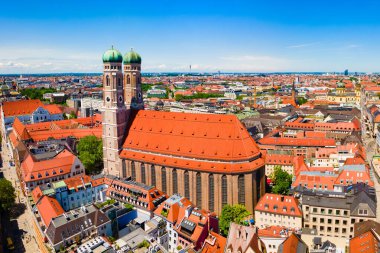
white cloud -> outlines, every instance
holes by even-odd
[[[287,46],[287,48],[302,48],[309,47],[319,44],[319,42],[312,42],[314,43],[309,43],[299,44]]]

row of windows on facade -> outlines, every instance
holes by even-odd
[[[268,225],[272,225],[278,223],[278,225],[285,226],[286,224],[287,223],[282,221],[272,220],[264,219],[264,222],[268,222]],[[296,226],[296,223],[292,222],[294,223],[290,222],[287,222],[289,226],[294,226],[292,227]],[[264,225],[263,228],[265,227]]]
[[[121,66],[113,66],[105,65],[104,68],[107,69],[114,69],[121,70]],[[136,66],[131,67],[129,66],[125,66],[125,69],[130,70],[141,70],[141,68]]]
[[[106,77],[106,86],[110,86],[110,79],[108,75]],[[131,80],[130,75],[125,76],[127,77],[126,82],[127,84],[131,84]],[[122,85],[121,78],[117,78],[117,82],[119,87],[123,86]],[[140,83],[140,77],[137,77],[137,83]],[[116,78],[115,76],[114,78]]]
[[[314,207],[310,213],[317,213],[326,214],[326,209],[324,208],[320,208],[320,211],[318,208]],[[335,213],[333,213],[333,209],[327,209],[327,214],[330,214],[341,215],[341,210],[335,210]],[[348,211],[346,210],[344,210],[343,213],[344,216],[348,216]],[[305,206],[305,210],[308,212],[310,210],[309,206]]]
[[[213,174],[209,174],[208,179],[208,183],[209,189],[208,193],[209,201],[208,209],[211,211],[215,211],[214,201],[215,203],[214,188],[215,190],[214,182],[214,178]],[[201,173],[197,171],[196,176],[196,205],[200,207],[202,206],[202,196],[203,192],[201,178]],[[239,204],[245,204],[245,183],[243,175],[238,175],[238,200]],[[221,179],[222,201],[222,207],[228,203],[227,195],[228,197],[227,182],[227,176],[223,175]],[[184,171],[184,194],[187,199],[190,199],[189,171]],[[172,173],[172,183],[173,193],[178,193],[178,181],[177,170],[173,168]],[[162,177],[162,191],[167,193],[167,176],[165,167],[161,167]],[[151,179],[152,185],[156,185],[156,174],[155,165],[151,164],[150,169]],[[147,183],[146,174],[146,168],[144,162],[141,165],[141,182],[145,184]],[[131,163],[131,176],[132,180],[136,180],[136,168],[135,163],[133,160]]]

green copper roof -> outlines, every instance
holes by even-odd
[[[55,189],[63,187],[66,187],[66,185],[64,181],[62,181],[64,180],[53,183],[54,190]]]
[[[131,49],[131,51],[125,54],[123,60],[124,58],[123,63],[126,64],[133,64],[133,63],[137,64],[141,64],[141,56],[137,53]]]
[[[107,50],[103,55],[102,59],[104,63],[107,62],[120,62],[120,64],[123,60],[122,54],[116,49],[112,48],[114,47],[112,45],[111,49]]]

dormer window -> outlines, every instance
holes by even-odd
[[[275,210],[279,209],[278,208],[277,204],[276,206],[275,204],[273,208],[275,209],[273,210]]]
[[[41,178],[42,176],[39,172],[38,174],[38,178]]]
[[[266,203],[264,206],[265,209],[268,209],[269,207],[268,203],[267,205]]]

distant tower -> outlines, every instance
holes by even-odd
[[[292,95],[292,99],[296,104],[296,91],[295,86],[295,82],[294,80],[292,86],[292,90],[291,97]]]
[[[254,106],[253,104],[254,108],[257,108],[257,89],[255,85],[254,90]]]
[[[344,72],[344,75],[347,76],[348,76],[349,72],[347,68]]]
[[[117,50],[112,47],[103,54],[103,62],[104,66],[103,73],[103,115],[102,113],[103,145],[104,173],[115,176],[120,176],[121,166],[121,160],[119,156],[119,151],[122,147],[126,125],[126,108],[124,104],[123,83],[122,63],[123,59],[122,54]]]
[[[141,56],[132,49],[131,51],[125,54],[123,64],[124,62],[124,90],[125,104],[128,109],[136,109],[136,110],[145,108],[144,107],[142,94],[141,83]]]

